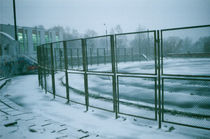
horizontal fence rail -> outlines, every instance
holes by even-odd
[[[209,108],[210,104],[210,31],[210,25],[204,25],[202,26],[197,26],[156,30],[108,35],[49,43],[37,47],[38,71],[39,86],[47,92],[51,93],[55,97],[61,97],[66,99],[68,103],[77,103],[85,106],[87,112],[90,107],[97,108],[103,110],[113,112],[116,118],[121,114],[157,121],[159,128],[161,128],[162,123],[170,123],[210,130],[210,112]]]

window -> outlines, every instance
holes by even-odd
[[[19,29],[18,31],[18,35],[19,47],[19,51],[20,53],[24,53],[24,40],[23,36],[24,38],[23,33],[23,29]]]
[[[52,32],[50,32],[50,41],[51,43],[53,39],[52,36]]]
[[[25,50],[25,54],[27,52],[28,54],[28,33],[26,29],[24,32],[24,42]]]
[[[56,34],[55,38],[56,40],[55,39],[56,42],[59,41],[59,33],[57,31]],[[59,43],[56,43],[56,46],[59,47]]]
[[[41,37],[40,33],[41,35],[40,31],[37,31],[37,45],[40,45],[41,43],[41,38],[40,35]]]
[[[36,51],[36,48],[38,44],[37,39],[37,31],[35,30],[32,31],[32,36],[33,46],[33,50]]]
[[[60,33],[56,32],[56,41],[59,41],[59,34]]]
[[[49,32],[45,32],[45,43],[49,43],[50,42],[49,39]]]

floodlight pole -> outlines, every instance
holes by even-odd
[[[105,31],[106,35],[106,48],[107,46],[107,27],[105,23],[104,24],[106,31],[105,29],[106,33]]]
[[[17,31],[16,17],[16,11],[15,0],[13,0],[13,9],[14,19],[14,23],[15,37],[16,42],[18,40]]]

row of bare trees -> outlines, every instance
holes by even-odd
[[[188,53],[210,53],[210,36],[205,36],[207,37],[200,37],[197,41],[193,43],[193,40],[189,38],[185,38],[183,39],[179,37],[170,37],[166,39],[164,39],[163,46],[163,48],[164,54],[177,53],[183,53],[181,54]]]
[[[183,38],[177,35],[178,36],[172,36],[165,38],[163,38],[163,51],[164,55],[170,54],[173,53],[183,53],[181,54],[188,53],[210,53],[210,36],[202,37],[201,37],[196,41],[189,37]],[[154,35],[151,31],[151,33],[141,33],[125,35],[120,35],[116,37],[116,44],[118,49],[129,48],[134,49],[135,53],[139,53],[139,55],[145,55],[148,57],[153,57],[154,53]],[[52,28],[50,28],[56,31],[62,31],[64,36],[63,35],[64,40],[69,40],[77,38],[82,38],[93,37],[98,35],[96,31],[88,29],[84,34],[82,34],[77,31],[79,30],[67,28],[69,27],[64,28],[61,26],[56,26]],[[109,49],[110,44],[109,39],[109,37],[101,37],[103,38],[93,39],[88,39],[87,42],[88,47],[93,49],[96,48],[104,48]],[[110,29],[109,34],[116,34],[123,33],[123,31],[120,25],[118,25],[113,28]],[[72,42],[71,46],[74,48],[80,48],[81,44],[77,42]],[[140,27],[136,31],[145,30],[144,28]]]

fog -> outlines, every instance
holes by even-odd
[[[160,29],[165,28],[186,26],[197,25],[210,24],[210,0],[178,0],[174,1],[164,0],[84,0],[24,0],[16,0],[17,16],[17,25],[22,26],[30,26],[44,25],[45,28],[49,28],[58,25],[65,27],[74,28],[83,33],[89,29],[93,29],[99,34],[105,34],[106,27],[109,32],[114,26],[119,24],[122,28],[124,32],[136,31],[139,26],[148,29]],[[0,4],[1,14],[0,12],[1,18],[0,23],[8,23],[12,24],[13,20],[12,15],[12,1],[5,0],[1,0]]]

